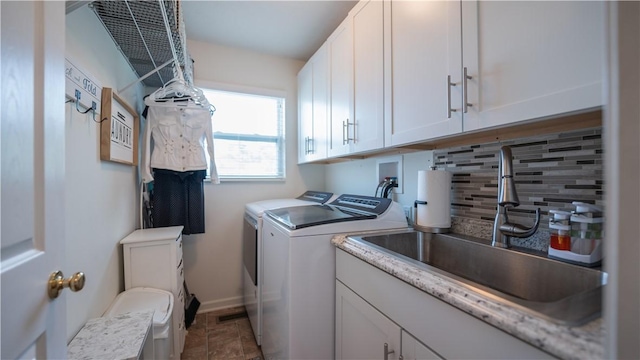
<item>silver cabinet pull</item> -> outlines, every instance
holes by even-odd
[[[472,78],[471,76],[467,75],[467,67],[464,67],[463,70],[463,84],[464,82],[463,89],[464,96],[463,103],[464,108],[463,112],[466,113],[468,112],[468,107],[472,107],[472,104],[468,102],[468,89],[467,84],[468,80],[471,80]]]
[[[348,119],[345,121],[343,121],[343,126],[342,130],[343,134],[342,135],[343,141],[343,145],[346,145],[348,142]]]
[[[354,144],[355,142],[356,144],[356,122],[354,119],[354,122],[350,124],[353,125],[353,137],[349,140],[352,140]]]
[[[388,348],[388,343],[384,343],[384,360],[388,360],[388,355],[394,353],[394,350],[389,351]]]
[[[347,117],[346,121],[343,121],[343,145],[349,144],[350,140],[355,142],[355,122],[351,123]],[[354,130],[354,137],[352,138],[349,137],[349,126],[353,124]]]
[[[447,118],[451,118],[451,114],[452,112],[456,112],[457,110],[451,108],[451,88],[452,86],[456,86],[456,84],[451,82],[451,77],[449,74],[447,77]]]
[[[313,138],[309,137],[308,140],[308,153],[310,154],[314,154],[315,152],[315,142]]]

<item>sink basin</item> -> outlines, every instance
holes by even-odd
[[[580,325],[601,315],[602,290],[606,280],[606,273],[595,269],[587,268],[508,249],[492,247],[486,241],[461,235],[424,233],[417,231],[402,231],[377,234],[350,238],[376,248],[391,255],[412,263],[429,271],[435,272],[476,290],[487,292],[502,301],[553,321],[569,325]]]

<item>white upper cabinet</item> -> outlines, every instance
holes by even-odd
[[[330,64],[330,136],[328,153],[330,157],[364,152],[384,148],[384,70],[383,61],[384,57],[383,34],[383,2],[374,0],[365,0],[356,4],[345,21],[332,34],[328,41]]]
[[[461,88],[460,84],[449,84],[448,79],[458,78],[461,71],[461,54],[460,1],[386,1],[385,24],[387,98],[387,120],[385,126],[385,147],[416,142],[462,132],[461,96],[453,97],[454,88]]]
[[[360,152],[384,148],[384,93],[383,82],[384,78],[383,55],[383,2],[378,0],[369,0],[358,3],[351,12],[353,27],[353,52],[354,70],[353,74],[354,88],[354,125],[350,128],[353,139],[351,143],[351,152]]]
[[[467,79],[467,102],[471,104],[464,116],[464,131],[468,131],[597,107],[602,105],[602,72],[604,48],[604,6],[602,2],[590,1],[462,1],[463,65],[471,79]],[[461,83],[462,75],[453,80]]]
[[[350,131],[353,127],[354,120],[353,111],[353,43],[352,22],[350,17],[346,18],[332,34],[327,41],[329,57],[330,99],[330,107],[328,153],[329,157],[344,155],[350,153],[350,144],[353,140],[353,135]]]
[[[447,0],[427,1],[361,0],[327,40],[327,114],[326,141],[319,134],[315,123],[316,113],[305,99],[311,96],[313,109],[317,109],[315,92],[319,81],[314,72],[311,80],[300,79],[300,163],[423,142],[466,132],[508,125],[522,121],[550,118],[570,113],[595,109],[603,105],[602,89],[605,25],[605,7],[603,1],[499,1]],[[326,156],[321,146],[327,143]],[[314,118],[312,126],[307,118]]]
[[[298,74],[298,87],[299,131],[298,162],[301,163],[325,159],[327,156],[327,130],[328,108],[328,81],[329,81],[327,48],[325,44],[316,52]]]

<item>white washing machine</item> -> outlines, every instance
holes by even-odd
[[[315,205],[326,203],[334,198],[332,193],[316,191],[307,191],[297,198],[265,200],[246,204],[244,217],[243,242],[243,292],[244,302],[257,344],[261,346],[262,330],[262,299],[261,295],[262,281],[262,256],[263,252],[262,245],[262,234],[263,214],[265,211],[283,207]]]
[[[282,208],[265,212],[263,227],[263,324],[262,351],[266,359],[334,359],[335,299],[335,248],[330,241],[335,234],[350,233],[373,230],[406,229],[408,225],[401,205],[388,199],[344,194],[326,205]]]

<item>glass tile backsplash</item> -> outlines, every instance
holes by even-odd
[[[603,163],[602,128],[591,129],[568,132],[468,146],[434,150],[434,159],[435,165],[453,173],[452,186],[452,216],[457,217],[493,221],[496,213],[498,183],[497,179],[499,150],[502,145],[510,145],[512,150],[516,186],[521,205],[509,212],[509,219],[529,227],[535,219],[535,211],[539,206],[542,216],[539,227],[543,234],[548,232],[548,210],[555,209],[574,210],[572,202],[577,201],[604,206],[603,197]]]

